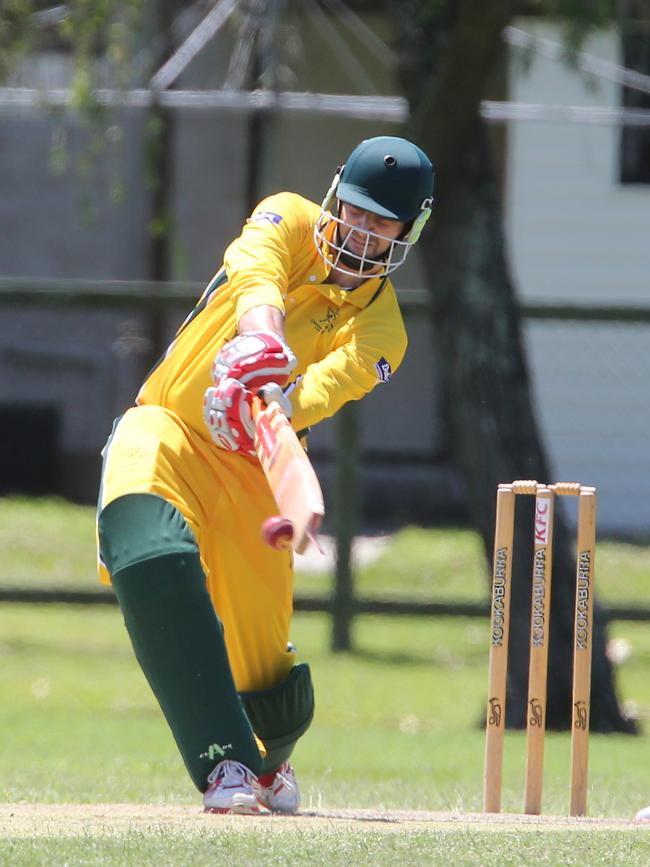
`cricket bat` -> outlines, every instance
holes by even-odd
[[[292,548],[297,553],[303,553],[311,542],[317,543],[316,536],[324,515],[324,501],[318,478],[290,423],[277,402],[272,402],[267,406],[258,397],[254,397],[252,407],[255,424],[255,450],[276,502],[279,514],[266,520],[262,528],[262,534],[266,542],[275,548]]]

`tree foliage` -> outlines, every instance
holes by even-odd
[[[90,184],[102,160],[111,155],[108,189],[108,200],[117,205],[125,200],[125,189],[117,167],[123,135],[119,112],[109,110],[97,100],[97,91],[102,88],[122,90],[134,83],[136,60],[146,71],[146,63],[142,61],[142,39],[147,23],[147,3],[140,0],[72,0],[67,4],[54,6],[46,0],[6,0],[0,6],[0,83],[11,86],[44,89],[51,85],[43,79],[36,61],[39,53],[54,52],[69,59],[66,86],[71,92],[70,106],[83,130],[83,143],[72,157],[69,149],[70,127],[65,114],[55,108],[50,109],[57,120],[53,131],[50,150],[50,169],[53,174],[64,174],[72,164],[79,185],[81,218],[85,222],[93,222],[96,206],[90,191]]]
[[[74,106],[79,109],[93,110],[94,106],[92,98],[93,90],[98,87],[124,87],[130,82],[135,54],[146,17],[147,4],[139,0],[73,0],[65,5],[54,7],[42,0],[5,0],[0,9],[0,78],[6,82],[20,75],[21,64],[35,50],[57,49],[70,54],[72,61],[71,87],[74,94]]]

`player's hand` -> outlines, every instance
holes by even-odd
[[[290,400],[279,385],[273,382],[269,382],[262,386],[258,391],[258,395],[264,404],[268,405],[273,402],[278,403],[285,416],[290,419],[292,415],[292,406]]]
[[[271,382],[276,383],[281,386],[285,385],[297,363],[295,355],[279,336],[267,331],[255,331],[242,334],[223,345],[216,358],[212,370],[212,377],[215,385],[225,377],[239,381],[253,392]]]
[[[203,408],[204,419],[212,438],[219,447],[232,452],[240,451],[255,456],[254,442],[255,426],[251,413],[252,394],[239,380],[228,377],[224,377],[214,386],[207,389],[204,395]]]

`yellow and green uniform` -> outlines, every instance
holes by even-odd
[[[285,340],[298,357],[290,391],[294,429],[301,431],[334,414],[346,402],[363,396],[398,368],[406,348],[406,335],[393,286],[387,279],[370,278],[352,291],[327,281],[328,268],[315,247],[313,229],[320,207],[296,194],[280,193],[264,200],[226,251],[224,261],[162,359],[143,384],[135,405],[118,421],[105,450],[99,513],[120,498],[151,493],[172,505],[184,518],[196,541],[209,595],[223,628],[229,664],[237,691],[265,690],[286,680],[296,657],[287,650],[292,604],[292,556],[269,548],[259,536],[263,520],[278,510],[257,459],[216,447],[203,421],[203,394],[211,384],[211,366],[221,346],[236,335],[238,320],[253,307],[269,304],[285,312]],[[101,580],[111,582],[100,552]],[[156,597],[155,579],[150,588],[152,606]]]
[[[391,282],[373,278],[351,291],[325,281],[329,271],[314,246],[313,229],[320,207],[296,194],[284,193],[264,199],[245,226],[241,236],[226,249],[223,266],[210,282],[196,308],[182,326],[161,364],[151,374],[138,396],[138,403],[163,406],[174,412],[201,437],[210,440],[202,418],[202,396],[210,384],[210,367],[222,344],[236,335],[236,324],[250,308],[267,303],[284,311],[286,340],[298,359],[293,378],[303,377],[291,394],[294,429],[299,430],[313,425],[334,414],[345,402],[362,397],[399,365],[406,349],[406,333]]]
[[[284,311],[286,341],[297,357],[296,386],[290,392],[295,430],[302,430],[333,414],[348,400],[361,398],[399,366],[406,348],[406,336],[393,285],[376,277],[351,291],[325,281],[329,272],[314,245],[313,226],[320,210],[317,205],[293,193],[281,193],[265,199],[247,222],[240,237],[227,248],[224,261],[163,358],[143,384],[134,407],[120,420],[106,452],[100,508],[126,493],[154,492],[174,503],[187,520],[198,541],[211,597],[224,624],[232,669],[238,689],[257,689],[285,675],[291,663],[286,652],[292,593],[291,558],[272,550],[260,538],[261,521],[277,511],[265,478],[256,460],[220,449],[213,443],[202,417],[203,394],[211,384],[211,365],[222,344],[236,335],[236,323],[250,308],[267,303]]]

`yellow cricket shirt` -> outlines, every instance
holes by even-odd
[[[373,277],[351,291],[325,281],[330,270],[316,249],[312,230],[320,212],[318,205],[294,193],[279,193],[262,201],[244,227],[242,233],[226,250],[222,267],[209,283],[197,305],[181,327],[163,359],[147,378],[138,396],[137,403],[161,405],[173,411],[203,438],[210,439],[202,414],[203,393],[211,384],[211,365],[222,344],[235,336],[240,318],[252,307],[268,304],[284,310],[286,340],[298,359],[291,395],[294,429],[302,430],[334,414],[347,401],[360,398],[381,382],[387,381],[403,359],[408,341],[392,282]]]

